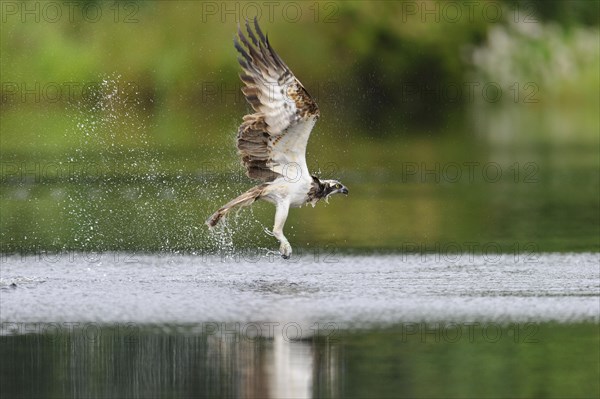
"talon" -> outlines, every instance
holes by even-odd
[[[268,229],[266,228],[264,228],[265,233],[269,235],[270,236],[274,236],[274,233]]]
[[[287,242],[283,242],[280,247],[280,251],[282,258],[287,259],[289,259],[292,253],[292,249],[291,245]]]

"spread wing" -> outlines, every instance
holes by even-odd
[[[316,103],[270,45],[268,39],[262,32],[255,17],[254,22],[255,34],[246,20],[246,27],[250,42],[238,27],[238,38],[234,38],[234,44],[241,56],[238,60],[243,70],[240,77],[246,86],[241,89],[255,113],[244,116],[243,121],[238,131],[237,148],[243,164],[246,168],[248,177],[266,181],[271,181],[283,175],[293,178],[299,173],[309,177],[305,156],[307,143],[312,129],[319,116],[319,110]]]

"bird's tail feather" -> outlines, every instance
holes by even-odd
[[[206,225],[210,228],[216,226],[219,221],[232,209],[236,207],[242,207],[251,205],[255,201],[259,198],[263,191],[265,185],[260,185],[252,188],[229,202],[223,206],[218,210],[211,216],[206,220]]]

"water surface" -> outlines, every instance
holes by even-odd
[[[567,322],[599,320],[600,254],[507,254],[439,253],[357,256],[315,251],[311,253],[297,254],[288,262],[278,256],[243,253],[235,255],[150,255],[126,253],[72,253],[4,257],[1,269],[2,299],[0,310],[4,321],[41,322],[71,321],[157,323],[200,323],[210,321],[254,322],[271,321],[283,323],[291,321],[304,325],[333,322],[340,326],[359,327],[421,321],[492,321],[497,322],[550,321]]]

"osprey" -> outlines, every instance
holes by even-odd
[[[234,46],[241,55],[238,59],[243,71],[240,77],[244,84],[242,91],[255,112],[244,116],[237,135],[237,148],[248,177],[262,182],[226,204],[207,219],[206,224],[213,228],[232,208],[248,206],[260,199],[274,204],[276,208],[274,225],[272,234],[280,241],[280,252],[283,258],[288,259],[292,252],[292,247],[282,232],[290,207],[299,207],[308,203],[314,206],[320,199],[325,199],[334,194],[348,194],[348,189],[337,180],[322,180],[309,173],[305,156],[307,143],[312,129],[320,115],[317,104],[271,46],[268,39],[261,30],[255,17],[254,22],[254,33],[246,20],[246,28],[250,42],[238,26],[238,38],[234,38]]]

